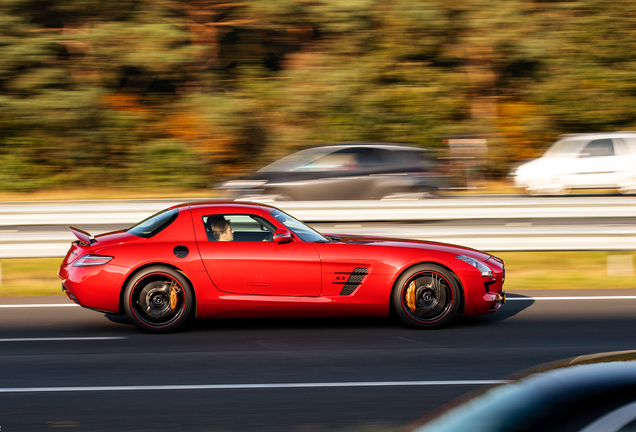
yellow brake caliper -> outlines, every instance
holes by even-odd
[[[176,309],[178,300],[177,295],[177,289],[174,279],[171,284],[170,291],[170,304],[171,312],[174,313]]]
[[[405,298],[407,306],[410,310],[411,312],[415,312],[416,308],[415,301],[415,296],[416,286],[415,281],[411,282],[407,288],[407,290]]]

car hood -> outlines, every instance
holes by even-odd
[[[401,239],[385,237],[352,235],[336,234],[325,234],[328,236],[338,238],[342,242],[352,244],[361,244],[382,246],[432,250],[454,254],[463,255],[482,261],[486,261],[494,256],[478,250],[462,246],[431,241]]]
[[[567,164],[567,158],[559,157],[542,156],[542,157],[536,159],[523,164],[518,167],[516,171],[517,174],[522,175],[530,172],[535,173],[540,173],[546,169],[556,169],[561,167],[565,164]]]

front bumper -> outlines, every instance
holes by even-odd
[[[488,277],[473,275],[461,279],[464,285],[465,302],[464,307],[464,315],[476,315],[492,313],[498,310],[506,301],[506,294],[503,288],[505,280],[505,265],[503,260],[493,256],[484,262],[493,272],[493,277]]]
[[[494,294],[486,294],[483,299],[486,304],[490,306],[489,312],[494,312],[498,310],[501,306],[506,303],[506,294],[504,290],[502,292]]]

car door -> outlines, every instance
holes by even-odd
[[[338,150],[324,155],[299,168],[299,172],[313,173],[316,179],[304,181],[302,197],[309,200],[356,199],[367,198],[367,192],[369,188],[369,179],[368,174],[364,172],[365,164],[369,150],[365,148],[352,147]]]
[[[424,155],[423,151],[398,149],[374,149],[373,156],[368,159],[368,168],[370,183],[369,187],[371,198],[381,198],[393,194],[405,193],[418,191],[418,185],[426,186],[427,178],[423,175],[424,165]]]
[[[205,208],[193,208],[192,213],[198,247],[206,270],[211,280],[219,290],[228,293],[279,296],[306,296],[315,297],[321,295],[321,267],[320,258],[314,245],[297,239],[289,243],[276,243],[272,241],[273,230],[280,228],[275,221],[268,220],[266,212],[260,215],[234,213],[216,214]],[[234,241],[216,241],[206,228],[206,224],[211,217],[217,218],[221,217],[228,221],[234,232]]]
[[[577,158],[571,161],[572,167],[571,174],[566,177],[565,185],[570,187],[579,188],[586,188],[613,187],[617,184],[619,173],[618,165],[620,161],[615,148],[615,144],[611,138],[605,138],[592,140],[583,148]]]

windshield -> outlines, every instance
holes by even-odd
[[[325,237],[313,229],[287,214],[275,208],[271,213],[272,216],[305,242],[329,242],[329,240]]]
[[[584,140],[566,139],[568,140],[561,140],[554,143],[546,152],[544,156],[556,157],[561,156],[571,156],[578,153],[580,149],[588,141]]]
[[[149,238],[157,234],[170,225],[177,217],[179,212],[177,208],[171,208],[160,212],[146,219],[125,231],[129,233],[140,237]]]
[[[326,148],[312,148],[293,153],[262,168],[257,172],[283,172],[296,171],[306,166],[316,159],[324,155],[333,151],[333,149]]]

